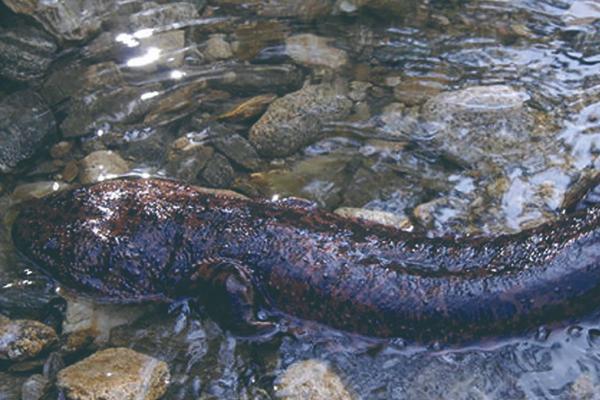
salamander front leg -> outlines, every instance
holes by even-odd
[[[226,259],[208,259],[197,264],[191,277],[192,281],[200,291],[200,297],[212,317],[234,332],[245,335],[263,334],[274,330],[275,324],[271,322],[261,321],[256,318],[256,301],[255,290],[250,269],[246,266],[234,260]]]

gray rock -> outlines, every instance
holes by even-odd
[[[20,26],[9,30],[5,29],[0,31],[0,76],[15,81],[25,82],[37,79],[43,76],[52,61],[57,48],[56,44],[52,38],[44,32],[32,26]]]
[[[472,87],[461,90],[441,93],[425,103],[423,107],[423,118],[431,127],[428,136],[433,136],[429,146],[436,147],[448,157],[460,163],[471,166],[480,164],[484,161],[500,165],[509,160],[531,158],[531,145],[534,133],[534,117],[524,103],[530,98],[526,92],[502,85]]]
[[[50,384],[49,380],[40,374],[35,374],[31,376],[23,383],[21,391],[21,400],[41,400],[49,392],[50,388]]]
[[[571,26],[576,25],[586,25],[600,19],[600,3],[596,0],[575,0],[562,17],[564,22]]]
[[[173,142],[167,154],[167,161],[166,170],[172,176],[187,182],[195,182],[199,174],[213,156],[214,152],[213,148],[199,143],[195,143],[186,137],[181,137]]]
[[[164,362],[126,348],[112,348],[98,352],[83,360],[60,371],[57,378],[57,385],[68,400],[92,400],[96,399],[113,400],[156,400],[165,394],[170,378],[168,367]]]
[[[183,62],[185,53],[185,32],[182,30],[174,30],[166,32],[154,34],[138,40],[139,45],[135,49],[135,55],[129,55],[125,63],[129,71],[134,72],[138,71],[143,73],[148,72],[153,72],[160,68],[176,68],[181,66]],[[154,49],[159,49],[159,53],[152,62],[145,63],[151,51],[157,51]]]
[[[202,179],[208,187],[215,188],[228,188],[233,181],[235,174],[233,168],[227,159],[222,155],[216,152],[208,162],[201,174]]]
[[[11,374],[0,372],[0,399],[7,400],[21,400],[21,387],[27,378],[18,374]]]
[[[419,2],[414,0],[337,0],[333,12],[336,13],[353,13],[363,7],[368,8],[387,15],[407,15],[412,11]]]
[[[47,136],[54,133],[56,128],[56,123],[52,113],[44,101],[36,92],[26,90],[14,93],[0,100],[0,172],[6,173],[12,171],[18,163],[32,156],[44,141]]]
[[[304,78],[302,71],[296,66],[288,64],[282,64],[280,65],[243,65],[229,66],[223,69],[223,73],[216,76],[210,80],[211,84],[214,88],[220,89],[240,95],[255,95],[259,93],[269,93],[284,94],[299,89],[302,85]]]
[[[28,360],[36,357],[53,345],[57,342],[58,338],[54,329],[37,321],[29,320],[11,320],[0,315],[0,360],[8,360],[14,362]]]
[[[260,154],[269,157],[281,157],[290,155],[320,138],[324,122],[345,118],[350,113],[352,106],[352,101],[347,98],[343,90],[336,85],[326,84],[319,85],[308,85],[298,91],[287,95],[274,101],[269,107],[266,112],[252,127],[250,133],[250,140],[258,150]]]
[[[70,41],[76,41],[85,39],[94,33],[99,30],[103,21],[110,16],[110,12],[114,10],[116,2],[112,0],[71,0],[51,1],[29,0],[3,0],[7,6],[17,13],[29,15],[42,24],[47,31],[61,40]]]
[[[249,141],[240,135],[234,133],[222,136],[213,141],[213,143],[217,150],[222,153],[232,161],[237,164],[247,169],[252,170],[258,169],[261,163],[261,160],[256,151]]]
[[[80,164],[81,168],[79,176],[80,182],[84,184],[92,183],[111,178],[125,173],[129,171],[129,164],[116,153],[112,151],[105,151],[101,150],[92,153],[82,159]]]
[[[68,115],[59,127],[65,137],[71,137],[82,136],[94,132],[101,134],[98,130],[104,131],[106,126],[118,123],[130,123],[140,119],[149,112],[153,105],[152,97],[146,97],[158,92],[155,87],[122,87],[112,88],[108,87],[91,93],[84,93],[74,98],[68,111]]]

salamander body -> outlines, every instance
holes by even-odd
[[[522,330],[542,323],[570,318],[594,308],[600,298],[600,209],[594,207],[520,233],[487,238],[432,238],[360,220],[348,219],[296,200],[261,201],[213,195],[174,181],[155,179],[117,179],[62,192],[23,205],[12,231],[15,247],[62,284],[98,298],[124,302],[167,301],[187,296],[196,296],[230,318],[251,320],[257,300],[273,309],[303,319],[314,320],[344,330],[377,337],[397,336],[419,340],[467,339]]]

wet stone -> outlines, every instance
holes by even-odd
[[[129,171],[129,164],[116,153],[112,151],[104,151],[100,150],[92,153],[82,159],[80,164],[81,168],[79,176],[80,182],[84,184],[92,183],[124,174]]]
[[[32,16],[36,20],[43,25],[45,29],[59,39],[67,41],[77,41],[85,39],[94,33],[100,28],[103,21],[108,17],[110,11],[114,10],[116,2],[112,0],[75,0],[53,1],[11,0],[3,0],[5,4],[15,12]]]
[[[296,92],[291,93],[274,101],[269,107],[266,112],[252,127],[250,133],[250,140],[256,147],[260,154],[269,157],[281,157],[290,155],[318,139],[319,139],[324,123],[331,121],[346,118],[352,109],[352,101],[346,97],[345,90],[338,85],[322,84],[318,85],[308,85]]]
[[[208,59],[214,61],[219,60],[230,59],[233,55],[232,50],[230,45],[225,39],[225,35],[220,34],[216,34],[211,36],[205,45],[204,54]]]
[[[131,323],[146,314],[154,310],[153,306],[148,304],[140,305],[125,305],[97,304],[81,298],[67,298],[67,308],[65,318],[62,325],[63,334],[70,335],[64,345],[76,347],[78,337],[82,342],[86,336],[93,336],[94,343],[99,344],[105,343],[108,339],[111,330],[115,327]],[[71,340],[71,335],[74,335]]]
[[[307,0],[303,1],[289,0],[279,0],[276,2],[266,2],[259,11],[260,16],[261,15],[272,17],[294,17],[306,20],[313,20],[328,15],[333,10],[333,0]]]
[[[27,379],[23,384],[21,390],[21,400],[39,400],[43,399],[45,395],[49,393],[51,384],[47,378],[40,374],[34,374]]]
[[[256,96],[242,102],[229,111],[216,118],[222,120],[243,121],[252,119],[262,115],[267,108],[278,96],[274,94],[267,94]]]
[[[12,204],[15,204],[32,199],[36,199],[44,197],[52,193],[62,190],[67,189],[69,185],[56,181],[37,181],[39,182],[28,183],[17,186],[11,194],[11,200]]]
[[[569,25],[586,25],[600,19],[600,3],[596,0],[577,0],[572,3],[570,7],[563,16],[563,20]]]
[[[394,88],[394,98],[409,107],[421,105],[445,89],[445,86],[441,83],[433,80],[429,81],[424,79],[413,79],[409,78],[398,83]]]
[[[301,34],[288,37],[286,40],[286,54],[290,57],[297,63],[308,66],[320,66],[334,69],[339,68],[347,63],[347,56],[345,51],[330,46],[331,39],[318,36],[311,34]]]
[[[56,123],[52,113],[44,101],[36,92],[27,90],[14,93],[0,100],[0,173],[6,173],[11,171],[21,162],[32,156],[48,136],[54,133],[56,128]]]
[[[60,371],[57,378],[57,385],[68,400],[92,400],[96,399],[113,400],[152,400],[159,399],[166,391],[170,378],[168,367],[164,362],[126,348],[112,348],[98,352],[83,360]]]
[[[170,175],[186,182],[194,182],[207,163],[212,157],[214,153],[214,149],[208,146],[190,141],[188,137],[181,137],[173,142],[167,156],[167,161],[166,170]]]
[[[423,119],[431,125],[428,135],[434,135],[431,145],[439,148],[441,152],[453,160],[471,166],[492,161],[501,166],[511,161],[532,157],[533,142],[535,138],[534,121],[531,111],[527,109],[525,103],[530,97],[526,92],[502,85],[476,86],[461,90],[441,93],[430,100],[423,106]]]
[[[275,390],[277,398],[288,400],[318,400],[322,399],[339,400],[350,400],[353,398],[338,375],[332,370],[326,362],[315,360],[303,360],[295,363],[288,367],[283,374],[277,381]]]
[[[14,81],[25,82],[41,78],[45,73],[52,60],[57,49],[57,45],[52,38],[44,32],[31,26],[24,27],[21,26],[13,28],[0,30],[0,76]]]
[[[211,159],[208,162],[201,174],[201,177],[207,186],[214,188],[226,188],[230,186],[235,176],[235,171],[227,159],[222,154],[215,153]]]
[[[235,55],[242,60],[251,60],[258,56],[261,51],[268,48],[284,43],[286,26],[277,20],[268,20],[264,21],[247,21],[236,29],[235,34],[237,41],[237,47],[235,50]]]
[[[38,356],[56,343],[58,338],[54,329],[37,321],[29,320],[11,320],[5,317],[0,316],[0,360],[8,360],[13,362],[29,360]]]
[[[349,218],[355,218],[370,221],[404,230],[411,231],[413,228],[412,224],[408,218],[389,212],[360,208],[342,207],[333,211],[337,214]]]
[[[211,84],[214,88],[223,90],[243,96],[248,95],[252,96],[262,93],[275,93],[281,95],[299,89],[302,85],[304,78],[302,71],[296,66],[289,64],[282,64],[280,65],[241,65],[233,67],[227,69],[226,73],[214,79]]]
[[[11,374],[3,372],[0,372],[0,399],[7,400],[21,400],[21,388],[27,377],[19,374]]]
[[[68,141],[61,141],[52,146],[50,150],[50,154],[52,158],[56,159],[60,159],[66,157],[71,151],[73,147],[73,143]]]
[[[238,134],[229,134],[227,135],[223,135],[212,142],[216,149],[232,161],[246,169],[255,170],[259,168],[261,163],[261,160],[252,144],[245,138]]]
[[[152,102],[147,93],[158,93],[156,85],[149,87],[127,87],[107,88],[89,93],[83,93],[74,99],[69,108],[67,118],[61,123],[60,128],[65,137],[83,136],[93,132],[95,133],[102,132],[106,129],[107,124],[122,123],[130,123],[140,119],[152,109]]]
[[[159,4],[152,2],[148,2],[144,5],[145,9],[136,13],[130,15],[129,20],[130,24],[129,29],[139,30],[147,28],[160,30],[164,30],[176,25],[180,28],[187,26],[192,25],[198,17],[198,9],[193,4],[186,2],[174,2],[163,4]]]
[[[66,164],[61,173],[62,179],[67,182],[72,182],[76,179],[79,174],[79,169],[78,162],[74,160],[71,160]]]
[[[136,70],[142,72],[153,72],[160,68],[175,68],[180,67],[183,63],[185,52],[185,32],[182,30],[175,30],[156,34],[139,40],[139,45],[136,49],[136,54],[130,57],[126,65],[130,67],[130,70]],[[159,49],[160,53],[157,57],[155,61],[145,65],[136,65],[135,61],[137,57],[144,57],[154,49]]]

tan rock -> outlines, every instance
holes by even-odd
[[[152,400],[159,399],[166,391],[170,378],[167,364],[151,357],[126,348],[112,348],[98,352],[87,358],[58,372],[57,387],[64,392],[68,400]]]
[[[206,57],[212,60],[217,60],[228,59],[232,57],[233,53],[230,44],[225,40],[224,35],[220,34],[216,34],[211,37],[206,43],[205,53]]]
[[[2,317],[0,320],[0,360],[21,361],[34,358],[57,342],[58,338],[54,329],[37,321],[27,320],[12,320]]]
[[[243,121],[261,115],[267,108],[278,96],[274,94],[267,94],[256,96],[242,102],[229,111],[217,117],[220,120],[224,120]]]
[[[286,52],[292,59],[298,63],[309,66],[322,66],[334,69],[339,68],[347,63],[347,55],[345,51],[336,48],[329,45],[331,39],[318,36],[311,34],[300,34],[289,37],[286,41]]]
[[[71,151],[73,146],[73,143],[68,141],[61,141],[51,147],[50,152],[51,157],[55,159],[59,159],[63,158],[68,155]]]
[[[81,167],[79,175],[79,180],[85,184],[93,183],[121,175],[129,171],[129,166],[127,162],[116,153],[112,151],[106,151],[102,150],[93,152],[81,160]]]
[[[323,399],[334,400],[351,400],[352,397],[340,378],[325,362],[317,360],[304,360],[293,364],[286,370],[278,381],[275,388],[276,396],[287,400],[319,400]]]
[[[39,181],[41,182],[36,182],[19,185],[14,190],[11,196],[11,204],[17,204],[27,200],[41,198],[46,196],[52,193],[67,189],[71,186],[62,182],[52,181]]]
[[[114,327],[126,324],[131,323],[146,313],[153,309],[153,305],[124,305],[102,304],[95,303],[78,297],[73,298],[67,294],[63,294],[67,301],[67,308],[65,317],[62,328],[64,334],[75,334],[83,336],[88,334],[94,336],[95,343],[99,344],[106,343],[109,337],[110,331]]]
[[[335,213],[344,217],[357,218],[397,228],[408,231],[412,231],[414,227],[408,218],[402,217],[393,213],[389,212],[365,209],[361,208],[343,207],[334,210]]]

